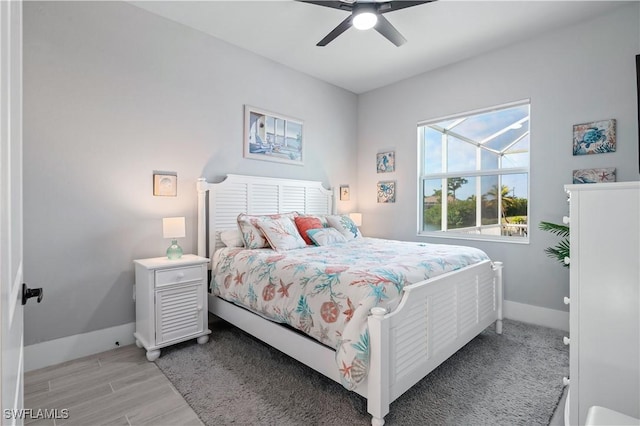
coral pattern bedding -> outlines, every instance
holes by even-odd
[[[292,326],[336,350],[336,360],[344,386],[352,390],[367,376],[369,361],[369,336],[367,328],[367,318],[371,308],[378,306],[391,310],[399,303],[402,289],[406,285],[418,282],[489,259],[481,250],[469,247],[396,241],[362,237],[329,246],[314,246],[282,252],[267,249],[223,248],[214,252],[212,270],[212,290],[214,294],[251,310],[271,320]]]

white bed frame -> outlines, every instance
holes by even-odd
[[[370,338],[370,368],[368,376],[354,391],[367,399],[367,408],[372,417],[372,425],[381,426],[392,402],[495,321],[497,333],[502,333],[502,263],[485,261],[468,267],[404,287],[402,299],[398,307],[388,314],[384,308],[373,308],[368,319]],[[203,177],[197,181],[198,201],[198,256],[209,257],[220,245],[219,231],[237,228],[236,218],[239,213],[260,214],[282,213],[292,211],[309,214],[334,214],[333,204],[334,194],[322,186],[321,182],[234,175],[229,175],[221,183],[208,183]],[[315,370],[340,383],[340,377],[335,361],[335,351],[304,335],[209,294],[209,311]]]

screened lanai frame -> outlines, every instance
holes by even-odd
[[[419,122],[417,126],[418,140],[418,201],[417,234],[423,236],[529,243],[530,192],[530,99],[509,103]],[[472,178],[475,198],[475,225],[448,228],[448,205],[458,199],[454,190],[452,198],[446,181],[452,178]],[[519,185],[518,190],[526,189],[526,223],[508,223],[503,216],[502,182],[506,176],[513,180],[525,180],[525,184]],[[495,182],[496,214],[495,223],[483,224],[483,210],[486,214],[486,205],[482,187],[488,181]],[[428,199],[434,197],[436,187],[440,189],[439,213],[441,221],[439,230],[428,229],[425,212]],[[452,168],[447,154],[456,143],[460,151],[475,152],[475,163],[466,168]],[[427,165],[426,150],[434,148],[433,136],[436,132],[441,139],[440,153],[441,157],[439,165],[432,162],[439,156],[430,155],[431,164]],[[473,203],[474,199],[469,197],[466,202]],[[428,193],[427,188],[434,190],[434,194]],[[486,162],[496,163],[487,167]],[[427,130],[432,133],[425,137]],[[444,192],[448,196],[443,199]],[[465,155],[455,155],[461,158]]]

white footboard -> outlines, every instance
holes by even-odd
[[[372,425],[382,425],[389,410],[389,404],[401,395],[495,321],[497,332],[501,333],[502,307],[502,296],[501,263],[486,261],[459,271],[445,274],[430,280],[405,287],[401,304],[389,315],[381,308],[374,308],[368,320],[371,350],[370,370],[367,382],[368,412],[373,415]]]

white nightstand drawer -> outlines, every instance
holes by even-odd
[[[155,272],[156,276],[155,283],[157,287],[186,282],[202,280],[202,266],[194,266],[192,267],[188,267],[165,270],[159,270]]]

